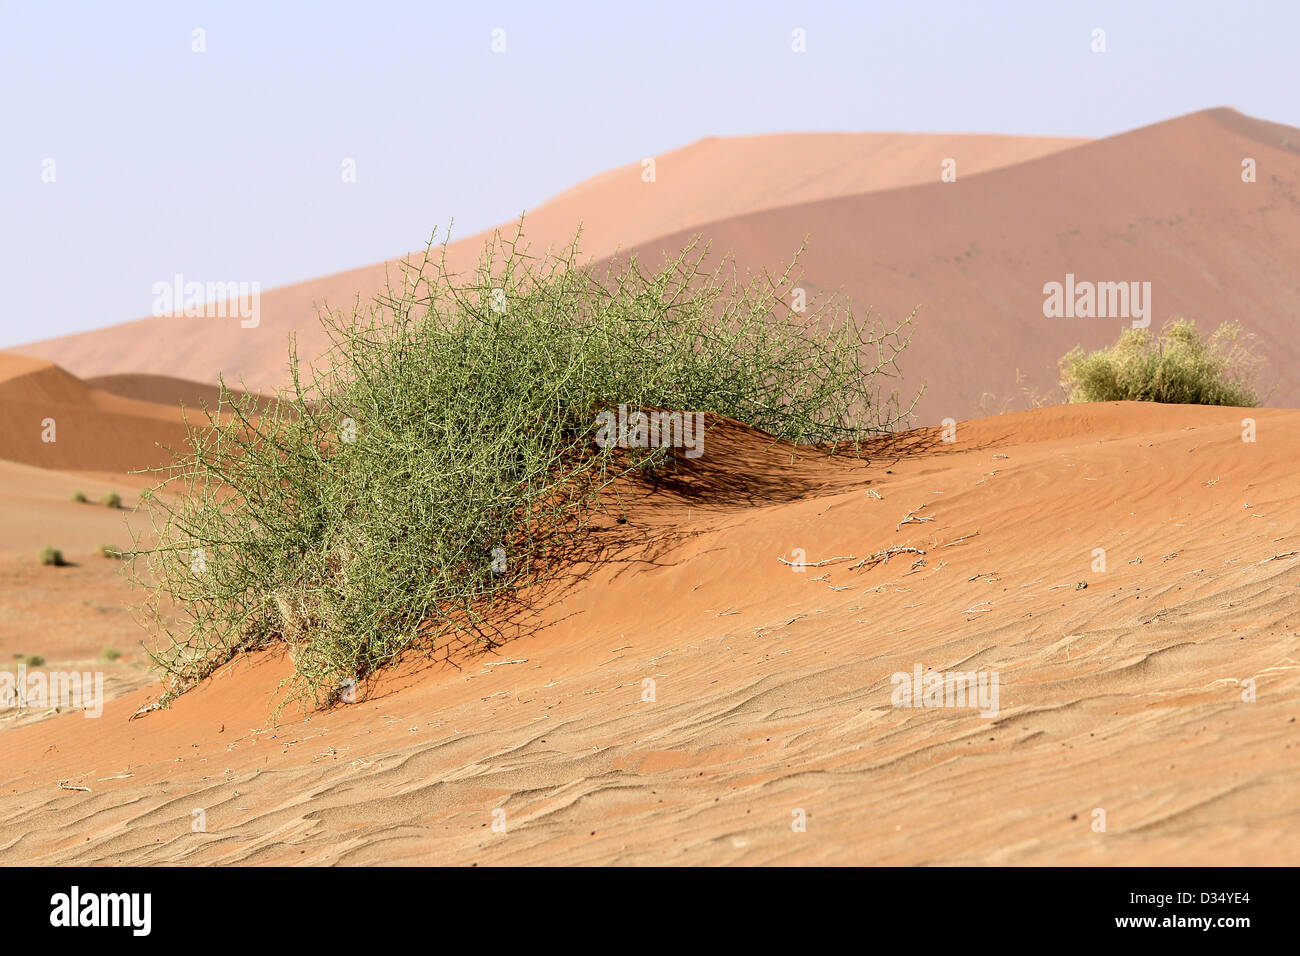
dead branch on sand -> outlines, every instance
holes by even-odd
[[[887,564],[890,558],[896,554],[909,553],[924,555],[926,552],[919,548],[908,546],[891,546],[863,559],[857,564],[850,566],[849,570],[854,570],[864,567],[870,568],[882,563]]]

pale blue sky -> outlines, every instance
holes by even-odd
[[[956,131],[1102,136],[1203,108],[1227,104],[1256,116],[1300,127],[1300,2],[1168,2],[772,2],[412,3],[18,3],[0,1],[0,280],[5,288],[0,347],[147,315],[153,283],[180,272],[199,279],[260,281],[265,288],[382,260],[422,245],[432,227],[455,217],[457,236],[505,221],[592,174],[708,136],[786,131]],[[796,56],[789,48],[794,27],[806,29],[808,52]],[[1106,29],[1107,53],[1089,52],[1093,27]],[[343,158],[356,158],[357,183],[340,181]],[[191,53],[193,29],[206,30],[206,53]],[[492,53],[492,30],[505,29],[506,53]],[[41,182],[45,159],[54,159],[55,183]]]

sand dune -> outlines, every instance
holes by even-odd
[[[0,559],[19,556],[34,556],[39,548],[49,544],[63,548],[70,557],[87,553],[106,543],[125,546],[130,541],[125,521],[143,530],[142,513],[136,511],[139,490],[154,482],[148,475],[99,475],[89,472],[67,474],[11,462],[0,461],[0,521],[6,532],[0,543]],[[97,503],[108,492],[117,492],[122,499],[122,509],[111,509]],[[84,504],[72,500],[74,492],[81,492],[88,500]]]
[[[769,269],[785,261],[807,236],[804,285],[812,291],[841,290],[855,303],[896,320],[920,305],[915,345],[903,363],[905,391],[929,383],[918,413],[923,425],[1027,406],[1034,392],[1056,397],[1056,363],[1074,345],[1094,347],[1111,342],[1130,319],[1048,319],[1043,316],[1044,284],[1072,275],[1089,282],[1151,282],[1151,325],[1183,314],[1207,330],[1226,320],[1238,320],[1256,335],[1269,364],[1272,406],[1300,406],[1300,348],[1293,334],[1300,297],[1293,266],[1300,253],[1300,131],[1215,108],[1097,141],[847,134],[706,140],[658,158],[654,185],[641,182],[639,163],[612,171],[568,191],[529,215],[529,236],[537,248],[562,242],[582,222],[589,256],[609,256],[619,244],[655,260],[700,233],[748,267]],[[305,357],[322,347],[312,302],[346,305],[381,285],[384,267],[377,265],[265,292],[260,327],[242,330],[236,320],[152,318],[23,347],[20,352],[51,358],[80,376],[147,372],[211,383],[219,373],[264,390],[282,381],[287,334],[296,330]],[[482,237],[453,242],[448,254],[456,269],[469,265]],[[938,182],[939,163],[947,156],[957,160],[957,182]],[[1255,159],[1257,182],[1241,181],[1244,158]]]
[[[126,720],[154,691],[128,692],[95,721],[72,714],[0,734],[0,862],[15,863],[1197,863],[1291,863],[1300,833],[1300,638],[1294,629],[1300,561],[1300,492],[1291,459],[1300,437],[1300,412],[1257,410],[1258,442],[1241,441],[1241,409],[1117,404],[1043,409],[962,423],[952,444],[923,429],[884,443],[863,463],[770,445],[752,430],[724,422],[708,433],[709,452],[674,481],[641,491],[627,527],[605,531],[605,559],[533,601],[534,617],[494,655],[408,662],[359,703],[266,728],[267,706],[288,663],[271,652],[242,659],[167,711]],[[910,709],[891,706],[891,673],[923,669],[998,671],[1001,708],[987,719],[969,708]],[[859,563],[891,547],[920,549],[882,561]],[[1094,570],[1095,548],[1106,549],[1106,571]]]
[[[384,263],[264,293],[257,329],[234,320],[151,318],[0,353],[0,656],[41,655],[48,670],[104,670],[109,703],[98,720],[48,708],[0,711],[0,863],[1236,864],[1291,863],[1300,833],[1300,633],[1300,492],[1291,459],[1300,437],[1300,411],[1121,404],[1052,407],[965,420],[1018,406],[1053,386],[1057,359],[1072,346],[1109,343],[1128,319],[1045,319],[1042,285],[1065,278],[1152,283],[1152,325],[1183,314],[1207,328],[1233,318],[1257,335],[1271,366],[1274,404],[1300,404],[1300,349],[1292,334],[1300,307],[1300,131],[1219,108],[1092,142],[1015,137],[827,134],[707,139],[655,158],[655,183],[643,183],[639,161],[593,178],[530,212],[528,237],[536,248],[561,243],[583,222],[586,252],[599,266],[620,249],[654,260],[698,232],[751,268],[776,267],[808,236],[805,287],[841,291],[893,320],[921,305],[903,389],[929,383],[920,420],[961,419],[952,443],[931,428],[882,439],[865,461],[785,446],[735,422],[715,421],[705,454],[668,480],[618,489],[632,509],[626,525],[602,520],[571,570],[498,623],[510,639],[491,653],[453,646],[385,672],[360,703],[267,723],[290,662],[277,650],[244,656],[167,710],[127,719],[157,695],[131,611],[139,598],[98,546],[125,545],[147,516],[131,509],[146,478],[123,473],[161,463],[184,436],[178,404],[212,403],[217,374],[259,389],[279,384],[291,330],[308,358],[321,346],[312,303],[344,304],[379,287]],[[895,707],[893,676],[915,671],[999,674],[997,710]],[[477,235],[451,245],[452,267],[466,267],[482,242]],[[121,491],[126,512],[70,500]],[[59,546],[72,566],[40,567],[37,549]],[[943,158],[957,159],[957,182],[936,181]],[[1240,179],[1245,157],[1257,162],[1257,183]],[[1257,423],[1257,441],[1242,441],[1245,417]]]
[[[1237,320],[1255,335],[1268,362],[1271,406],[1300,406],[1300,343],[1294,335],[1300,300],[1294,265],[1300,258],[1300,131],[1216,108],[949,183],[936,183],[785,207],[709,224],[703,231],[717,249],[733,252],[741,263],[772,268],[785,260],[805,235],[813,239],[803,261],[807,288],[842,291],[859,307],[871,306],[893,320],[920,306],[915,340],[902,362],[905,389],[928,383],[918,414],[923,425],[1026,406],[1021,387],[1060,398],[1055,375],[1060,357],[1077,344],[1091,349],[1112,343],[1130,319],[1044,318],[1044,284],[1073,275],[1090,282],[1151,282],[1152,328],[1183,315],[1208,332],[1224,320]],[[681,245],[685,232],[640,246],[650,256]],[[1242,160],[1256,160],[1257,183],[1242,182]]]
[[[0,422],[0,459],[30,464],[49,469],[105,473],[125,472],[162,465],[170,456],[157,445],[181,448],[185,434],[179,407],[124,397],[94,388],[51,362],[0,352],[0,406],[5,410]]]
[[[961,166],[973,174],[1019,163],[1087,143],[1085,139],[954,134],[808,133],[705,139],[655,159],[654,183],[643,182],[644,163],[633,163],[593,178],[543,204],[528,216],[529,229],[546,243],[569,239],[577,223],[583,223],[583,250],[597,259],[648,238],[697,229],[713,222],[753,212],[932,182],[937,178],[944,157],[960,157]]]
[[[84,380],[90,388],[118,396],[170,407],[181,405],[200,413],[204,406],[215,410],[220,396],[220,386],[164,375],[136,374],[114,374],[92,377]],[[239,389],[229,389],[236,394],[240,394]]]
[[[153,481],[150,476],[58,472],[0,460],[0,606],[0,660],[12,670],[19,658],[34,654],[44,659],[46,669],[102,672],[107,696],[114,696],[153,683],[140,642],[150,636],[139,624],[141,595],[126,576],[123,560],[103,554],[106,545],[120,552],[129,549],[138,537],[144,547],[152,540],[150,517],[138,508],[138,491]],[[0,705],[0,730],[53,716],[48,708],[17,709]],[[58,548],[68,565],[64,567],[40,566],[37,554],[47,546]],[[108,492],[117,492],[123,501],[120,509],[107,508],[98,502]],[[153,425],[146,420],[118,421],[117,425],[147,430]],[[74,492],[83,493],[87,502],[73,501]],[[111,648],[113,661],[102,655]]]
[[[595,177],[528,212],[527,238],[536,250],[563,245],[583,226],[583,253],[595,260],[670,232],[698,230],[712,221],[789,204],[817,201],[932,181],[944,157],[956,157],[963,172],[972,174],[1074,147],[1085,140],[1038,137],[859,133],[855,134],[795,134],[707,139],[657,157],[654,184],[643,182],[640,161]],[[315,303],[348,307],[359,293],[367,299],[382,287],[386,268],[397,269],[394,260],[263,292],[259,327],[242,329],[238,319],[152,317],[17,348],[20,353],[48,358],[82,377],[145,373],[211,383],[224,374],[232,387],[242,381],[253,390],[270,391],[283,382],[288,334],[296,333],[302,356],[314,357],[323,345]],[[488,232],[453,241],[447,253],[454,269],[471,267]]]

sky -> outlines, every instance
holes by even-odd
[[[7,293],[0,317],[0,348],[149,315],[154,284],[181,272],[188,280],[260,282],[263,289],[388,259],[419,247],[453,220],[455,238],[507,221],[593,174],[711,136],[808,131],[981,132],[1101,137],[1204,108],[1227,105],[1261,118],[1300,127],[1300,2],[1151,2],[751,2],[385,3],[85,3],[0,1],[0,281]],[[1097,29],[1104,30],[1105,53],[1092,51]]]

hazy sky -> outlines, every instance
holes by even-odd
[[[587,3],[184,3],[0,3],[0,280],[5,288],[0,347],[140,317],[150,312],[152,284],[180,272],[193,279],[259,281],[265,288],[402,255],[454,216],[459,237],[511,218],[592,174],[712,135],[799,131],[955,131],[1102,136],[1207,107],[1230,105],[1252,115],[1300,127],[1300,2],[916,2],[732,3],[605,0]],[[1091,53],[1092,31],[1105,29],[1106,53]],[[791,51],[793,29],[806,30],[806,53]],[[355,160],[356,183],[343,183],[343,162]],[[491,49],[496,28],[504,30],[505,52]],[[202,29],[205,52],[193,52],[195,29]]]

